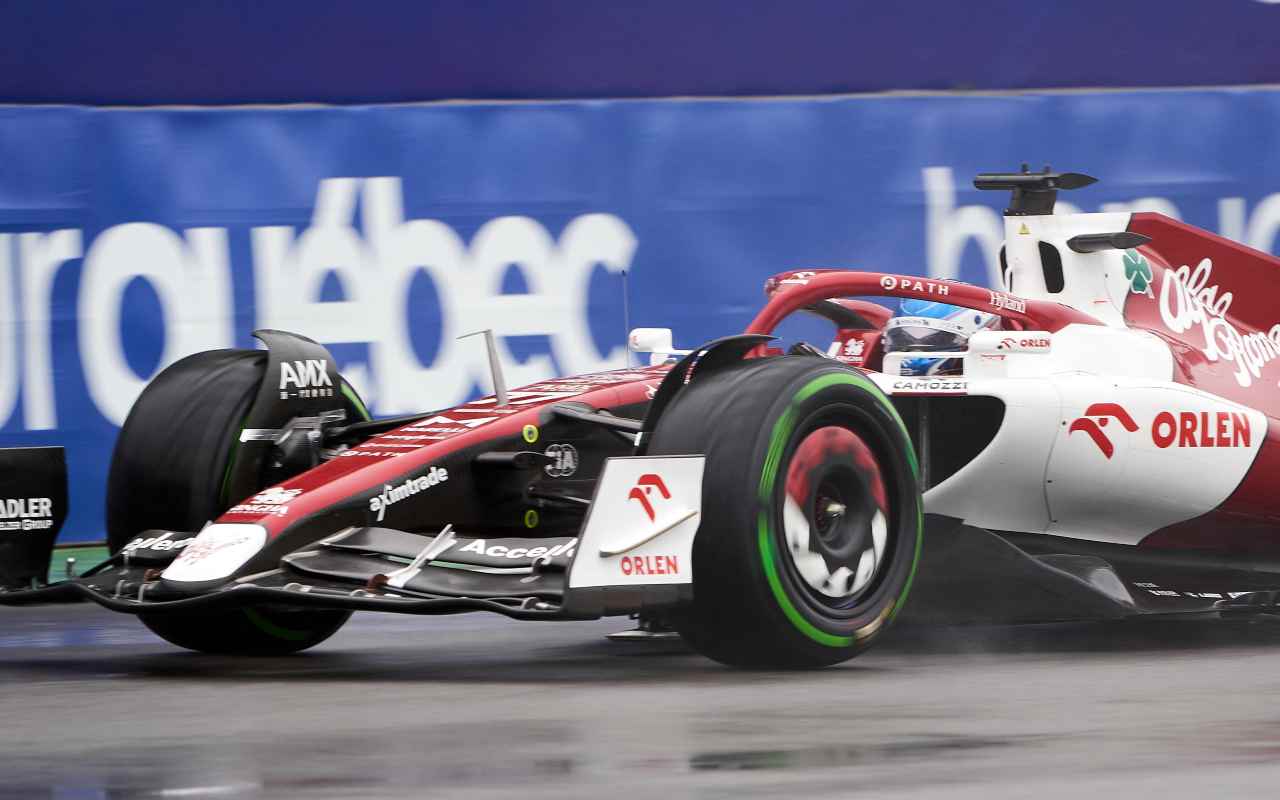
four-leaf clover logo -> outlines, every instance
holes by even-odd
[[[1144,257],[1136,252],[1131,250],[1125,252],[1123,256],[1123,262],[1125,277],[1129,280],[1131,294],[1144,294],[1150,297],[1155,298],[1151,286],[1153,275],[1150,265]]]

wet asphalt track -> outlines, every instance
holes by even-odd
[[[846,797],[1272,797],[1280,784],[1280,625],[1173,623],[897,631],[894,639],[843,667],[805,674],[731,672],[674,647],[654,650],[606,643],[602,634],[625,627],[625,622],[534,624],[476,615],[436,619],[363,616],[319,649],[294,658],[244,661],[182,653],[154,640],[130,618],[86,606],[0,611],[0,798],[283,798]]]

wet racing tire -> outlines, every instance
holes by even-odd
[[[170,643],[187,649],[212,654],[247,656],[277,656],[302,651],[320,643],[336,633],[350,617],[351,612],[341,610],[268,606],[257,606],[199,613],[187,612],[140,614],[140,619],[147,628]]]
[[[226,485],[244,421],[266,370],[266,351],[233,349],[202,352],[173,363],[150,382],[134,404],[116,442],[108,480],[107,525],[109,551],[115,554],[143,529],[198,531],[241,498],[227,497]],[[174,645],[203,652],[246,655],[279,655],[303,650],[328,638],[346,622],[351,612],[322,609],[297,609],[266,606],[219,611],[139,614],[141,621],[151,630]],[[340,384],[349,418],[368,419],[368,414],[358,396],[344,381]]]
[[[847,660],[869,647],[901,610],[910,588],[921,546],[922,510],[917,464],[908,433],[888,398],[865,375],[826,359],[801,355],[746,360],[694,378],[665,409],[646,449],[650,455],[705,454],[702,519],[693,546],[693,600],[673,615],[674,626],[696,651],[728,665],[757,668],[813,668]]]

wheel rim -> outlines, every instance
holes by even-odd
[[[830,609],[846,610],[854,606],[874,588],[887,563],[889,511],[884,478],[872,448],[854,431],[840,425],[824,425],[811,429],[800,439],[788,464],[784,494],[783,531],[791,568],[798,578],[798,583],[811,602]]]

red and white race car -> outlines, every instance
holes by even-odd
[[[845,660],[869,646],[900,613],[928,619],[1052,620],[1178,613],[1263,614],[1276,611],[1280,446],[1272,418],[1280,413],[1280,329],[1269,298],[1280,260],[1155,213],[1053,214],[1056,192],[1093,183],[1086,175],[1024,172],[978,176],[977,188],[1011,190],[999,289],[905,275],[814,268],[783,273],[767,282],[768,302],[744,332],[676,353],[666,330],[634,330],[632,349],[653,352],[650,366],[550,380],[508,392],[495,369],[495,394],[457,407],[393,420],[372,420],[323,347],[291,333],[259,331],[268,349],[197,353],[167,368],[140,396],[122,431],[111,468],[108,517],[112,558],[79,579],[0,595],[9,604],[82,598],[134,614],[166,640],[197,650],[239,653],[300,651],[333,634],[356,609],[433,615],[483,609],[530,621],[638,614],[647,629],[672,627],[698,651],[727,664],[812,667]],[[934,300],[998,317],[952,352],[927,353],[952,364],[949,374],[903,375],[909,353],[885,348],[889,309],[864,297]],[[778,346],[774,331],[801,312],[828,320],[834,329],[822,345]]]

